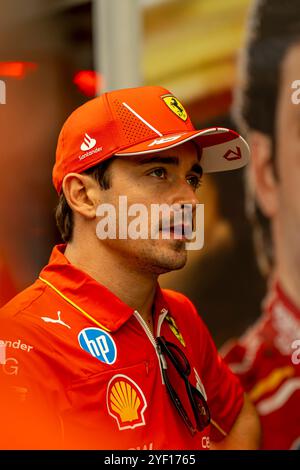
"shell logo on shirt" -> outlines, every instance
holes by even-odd
[[[106,399],[108,412],[117,422],[119,430],[133,429],[137,427],[145,425],[144,413],[147,407],[146,399],[140,387],[131,379],[127,376],[120,374],[116,374],[110,381],[107,388],[107,394]]]

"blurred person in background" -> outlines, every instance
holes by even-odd
[[[300,1],[267,0],[254,2],[248,28],[248,39],[241,58],[241,80],[236,95],[235,111],[238,122],[245,132],[250,144],[252,162],[247,175],[248,196],[247,209],[254,228],[254,237],[260,268],[268,280],[269,288],[263,304],[263,312],[260,318],[239,340],[228,343],[223,350],[224,357],[232,369],[240,378],[243,385],[256,407],[261,420],[263,432],[262,449],[293,449],[300,448],[300,242],[300,101],[299,97],[300,63]]]

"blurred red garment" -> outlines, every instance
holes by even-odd
[[[263,440],[261,448],[282,450],[291,449],[300,449],[300,309],[292,303],[279,284],[275,283],[271,288],[264,304],[263,314],[257,322],[247,330],[245,334],[237,341],[233,341],[223,348],[223,356],[233,372],[239,377],[244,388],[255,406],[261,420]]]

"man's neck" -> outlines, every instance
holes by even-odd
[[[290,278],[282,273],[283,272],[278,272],[277,279],[278,277],[279,284],[282,288],[285,293],[290,300],[293,305],[300,311],[300,290],[299,279],[298,279],[291,277]]]
[[[125,303],[139,312],[148,325],[151,325],[152,309],[155,294],[157,285],[157,276],[148,274],[135,269],[130,263],[128,259],[123,258],[111,250],[98,245],[96,250],[87,243],[81,244],[73,242],[67,244],[66,249],[64,253],[69,262],[86,273],[108,289]]]

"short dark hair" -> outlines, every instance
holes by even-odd
[[[253,5],[248,22],[246,43],[240,58],[240,83],[235,92],[233,108],[233,116],[242,131],[246,134],[250,130],[259,131],[271,137],[272,147],[272,157],[274,173],[276,177],[276,119],[278,99],[281,80],[282,64],[290,48],[300,42],[300,19],[299,0],[256,0]],[[256,202],[250,187],[248,187],[247,213],[254,228],[254,239],[259,265],[263,274],[268,275],[271,271],[274,263],[273,258],[273,245],[269,219],[265,217]]]
[[[74,229],[74,219],[72,210],[69,205],[63,192],[59,195],[59,200],[55,211],[56,223],[62,238],[64,242],[68,242],[72,240],[73,233]],[[100,185],[101,189],[106,190],[111,187],[111,176],[109,170],[110,166],[116,157],[114,156],[101,163],[88,169],[84,173],[94,178]]]

